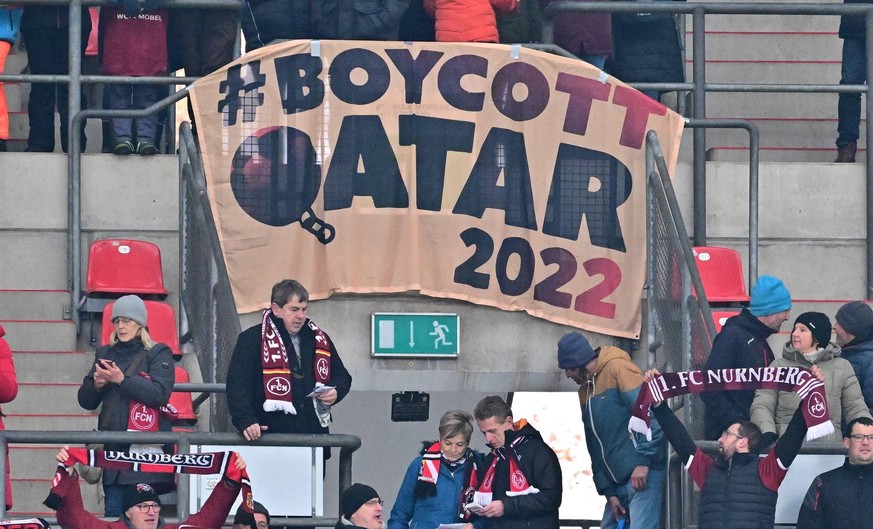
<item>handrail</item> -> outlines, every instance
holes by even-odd
[[[175,444],[181,452],[189,452],[192,445],[204,444],[233,446],[238,445],[300,447],[340,447],[338,495],[351,485],[352,455],[361,445],[361,438],[345,434],[281,434],[275,433],[263,436],[255,441],[247,441],[238,433],[166,432],[43,431],[0,430],[0,453],[7,453],[9,444],[31,443],[56,445],[97,443],[138,444]],[[190,495],[189,476],[180,473],[177,488],[178,498],[176,518],[167,521],[183,520],[189,516],[188,499]],[[276,524],[305,526],[320,525],[334,525],[338,518],[323,518],[319,517],[274,519]],[[7,462],[6,458],[0,457],[0,476],[5,475]],[[6,482],[0,478],[0,497],[5,497]],[[0,501],[0,519],[5,519],[6,512],[4,503]]]

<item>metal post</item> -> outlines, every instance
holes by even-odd
[[[76,118],[80,110],[81,86],[81,65],[82,39],[81,28],[82,6],[81,0],[70,0],[68,24],[69,22],[68,55],[70,80],[68,87],[68,115],[60,117],[67,120],[69,143],[67,147],[68,157],[68,203],[69,241],[68,246],[69,256],[68,277],[71,290],[71,318],[78,333],[80,320],[78,306],[81,290],[81,140]]]
[[[693,238],[695,246],[702,246],[706,245],[707,236],[706,231],[706,129],[698,128],[693,131],[693,200],[694,204],[693,225],[694,231]],[[705,66],[705,19],[703,7],[697,7],[692,14],[693,36],[692,44],[693,56],[693,118],[698,119],[706,119]]]
[[[873,66],[870,59],[870,50],[873,43],[873,10],[867,10],[866,15],[865,48],[868,59],[866,63],[866,69],[867,89],[865,95],[865,102],[867,115],[866,124],[866,154],[867,162],[865,167],[866,185],[865,193],[866,197],[866,288],[865,299],[873,299],[873,166],[871,166],[871,153],[873,153],[873,121],[871,117],[873,113],[873,102],[871,96],[870,80],[873,79]]]

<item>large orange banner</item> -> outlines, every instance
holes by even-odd
[[[211,202],[238,310],[243,314],[265,307],[272,285],[281,278],[298,278],[318,300],[336,293],[389,293],[416,290],[427,296],[457,299],[529,314],[559,323],[616,336],[637,337],[640,329],[641,295],[645,278],[645,132],[656,130],[671,171],[675,168],[683,122],[679,115],[586,63],[509,45],[338,41],[293,41],[259,49],[195,83],[191,89]]]

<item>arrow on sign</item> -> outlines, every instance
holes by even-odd
[[[414,325],[413,321],[409,321],[410,329],[410,344],[409,342],[410,347],[414,347]]]

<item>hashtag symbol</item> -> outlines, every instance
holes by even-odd
[[[241,74],[243,65],[233,66],[227,70],[227,79],[219,83],[219,91],[227,96],[218,101],[218,112],[222,113],[225,126],[231,126],[236,124],[239,111],[244,109],[243,122],[251,122],[255,120],[255,108],[264,104],[264,95],[257,90],[266,84],[266,76],[259,71],[259,61],[254,61],[246,65],[252,80],[247,83]]]

